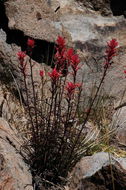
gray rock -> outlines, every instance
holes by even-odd
[[[28,167],[23,160],[23,159],[19,153],[17,152],[19,151],[22,144],[22,141],[16,130],[10,126],[9,125],[4,119],[0,118],[0,189],[2,190],[6,189],[7,190],[33,190],[32,183],[32,177],[31,175]]]
[[[119,145],[123,146],[124,149],[124,146],[126,150],[126,108],[126,104],[121,104],[117,107],[120,107],[118,110],[117,108],[117,110],[113,116],[112,125],[111,123],[112,128],[115,128],[116,132],[116,136],[115,140],[116,138],[116,143],[118,142]],[[121,109],[121,107],[122,105],[123,107]],[[125,105],[125,106],[123,106],[123,105]]]
[[[123,189],[124,190],[126,186],[126,159],[124,158],[116,158],[111,155],[109,157],[109,154],[104,152],[100,152],[100,153],[95,154],[92,156],[85,157],[80,160],[80,162],[78,162],[73,170],[70,175],[70,183],[67,188],[70,190],[80,190],[78,189],[85,190],[98,190],[96,189],[103,190],[107,190],[111,188],[112,186],[111,172],[111,168],[112,166],[112,170],[114,178],[115,190]],[[111,162],[111,166],[110,165]]]

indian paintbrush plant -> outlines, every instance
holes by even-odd
[[[59,36],[56,41],[55,53],[53,61],[53,67],[51,71],[47,73],[43,68],[39,73],[41,81],[41,85],[37,89],[36,84],[34,79],[33,72],[35,63],[32,60],[32,53],[35,46],[35,41],[32,39],[28,39],[27,46],[27,50],[24,52],[18,52],[17,54],[19,61],[19,67],[23,80],[24,87],[25,91],[21,93],[25,93],[25,109],[28,116],[28,129],[29,135],[28,142],[24,146],[28,156],[27,160],[30,165],[33,175],[34,176],[39,176],[43,179],[47,180],[56,184],[61,183],[61,179],[65,178],[69,172],[76,163],[83,155],[82,147],[84,146],[83,141],[85,137],[83,130],[90,116],[91,111],[93,107],[98,94],[106,76],[108,70],[112,63],[112,59],[116,54],[118,43],[115,38],[107,43],[107,46],[105,54],[104,71],[97,89],[95,94],[91,101],[85,116],[85,118],[83,114],[81,127],[78,128],[79,122],[81,116],[78,114],[82,99],[82,92],[84,89],[83,78],[82,76],[82,81],[78,83],[77,80],[78,70],[81,69],[79,56],[75,52],[73,48],[67,48],[65,39],[63,37]],[[26,59],[26,54],[29,56],[29,60]],[[27,71],[27,67],[30,67],[30,72]],[[30,86],[27,79],[30,78]]]

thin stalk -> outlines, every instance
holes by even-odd
[[[23,73],[24,81],[25,88],[26,94],[26,98],[28,109],[29,114],[32,127],[33,141],[35,144],[35,152],[36,150],[36,136],[35,129],[33,121],[30,107],[29,98],[27,85],[26,78],[26,77]]]
[[[17,88],[20,100],[21,107],[23,108],[22,98],[21,95],[20,91],[19,86],[11,70],[9,68],[9,71],[14,81]]]
[[[92,102],[91,102],[89,110],[87,113],[86,117],[82,125],[80,132],[79,132],[75,141],[73,144],[73,146],[70,152],[70,154],[68,160],[71,160],[72,156],[73,153],[75,148],[78,143],[78,142],[80,139],[81,134],[84,127],[89,117],[91,110],[92,107],[96,99],[102,84],[105,78],[107,70],[108,70],[108,65],[107,65],[104,70],[104,72],[102,78],[98,87],[95,95]]]
[[[36,100],[35,89],[33,77],[33,67],[31,59],[31,56],[29,61],[30,63],[30,68],[31,76],[30,74],[31,78],[32,86],[33,94],[34,106],[35,116],[36,124],[36,128],[37,138],[38,136],[38,130],[39,132],[38,123],[38,116],[37,111]]]
[[[114,179],[113,171],[111,159],[111,155],[110,152],[108,152],[110,165],[110,169],[112,181],[112,186],[113,190],[115,190],[115,186]]]

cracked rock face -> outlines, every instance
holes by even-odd
[[[68,187],[69,190],[109,190],[113,188],[113,186],[111,174],[110,161],[108,153],[102,152],[95,154],[92,156],[85,157],[81,159],[79,163],[77,163],[70,176],[70,183]],[[115,190],[125,190],[126,184],[126,159],[124,158],[118,158],[118,159],[111,156],[112,171],[113,173],[114,178]]]
[[[16,130],[10,126],[9,125],[4,119],[0,118],[0,189],[3,190],[33,190],[32,185],[32,177],[29,171],[28,166],[24,163],[23,159],[19,153],[17,152],[19,151],[22,144],[22,141]]]

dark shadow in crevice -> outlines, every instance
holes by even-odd
[[[90,177],[88,178],[83,180],[83,188],[86,189],[85,187],[89,185],[89,187],[94,187],[90,189],[107,190],[113,190],[113,183],[115,187],[114,189],[117,190],[126,190],[126,183],[125,179],[126,175],[124,174],[123,170],[120,170],[122,169],[116,167],[113,165],[111,166],[106,166],[104,167],[100,170]],[[111,168],[112,166],[112,170],[111,172]],[[112,180],[112,176],[113,174],[113,178]]]
[[[0,29],[3,29],[7,36],[6,42],[9,44],[17,44],[15,45],[20,46],[22,51],[25,51],[27,48],[27,42],[28,36],[25,36],[23,32],[19,30],[9,29],[8,26],[8,19],[6,15],[5,7],[4,3],[0,1]],[[36,44],[34,49],[33,50],[32,59],[40,63],[45,63],[49,65],[51,65],[51,64],[53,57],[54,53],[55,43],[48,42],[44,40],[35,39],[35,44]]]
[[[110,7],[114,16],[118,16],[123,15],[126,17],[126,0],[111,0],[110,3]]]

